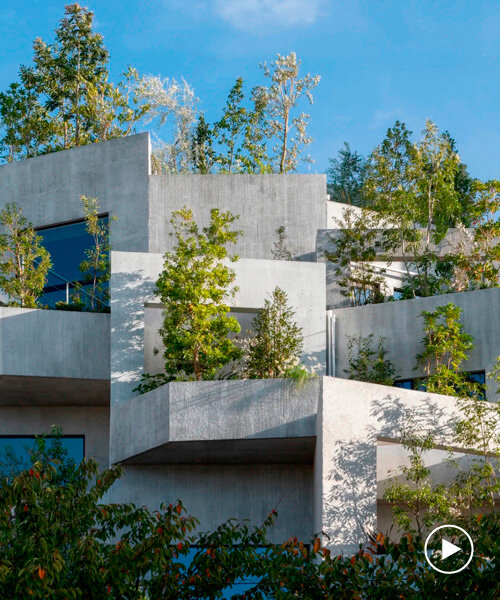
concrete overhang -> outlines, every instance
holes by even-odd
[[[315,378],[305,383],[293,380],[254,380],[199,382],[172,382],[145,394],[120,403],[113,404],[111,411],[111,462],[127,464],[184,464],[235,463],[255,464],[284,463],[311,464],[314,456],[316,429],[316,417],[320,395],[322,378]]]
[[[0,310],[0,376],[9,376],[3,384],[11,386],[13,392],[19,388],[19,383],[12,378],[41,378],[85,381],[84,385],[92,387],[92,383],[85,383],[90,380],[104,382],[110,379],[110,314],[83,313],[54,310],[26,309],[3,307]],[[29,381],[25,387],[30,388]],[[46,385],[40,381],[42,388]]]
[[[104,380],[22,376],[0,375],[0,407],[39,406],[109,406],[110,390],[110,380]]]

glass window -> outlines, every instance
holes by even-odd
[[[21,471],[30,467],[30,451],[35,448],[35,436],[0,436],[0,474],[8,475],[12,470]],[[72,459],[78,464],[84,458],[85,446],[85,438],[82,434],[78,436],[63,436],[60,438],[63,446],[68,452],[68,458]],[[49,449],[51,436],[47,436],[47,445]]]
[[[75,283],[82,283],[82,274],[79,268],[80,263],[85,259],[85,252],[93,247],[93,239],[86,231],[86,224],[84,220],[68,224],[38,229],[37,233],[42,237],[43,245],[51,255],[52,267],[48,274],[47,283],[39,304],[54,308],[58,301],[66,301],[67,285],[70,297]],[[100,218],[107,221],[108,217],[104,216]]]
[[[395,381],[393,386],[397,387],[410,390],[413,389],[413,380],[409,379],[407,380],[403,380]]]

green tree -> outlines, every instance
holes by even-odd
[[[0,288],[9,298],[11,304],[26,308],[35,308],[46,284],[48,271],[52,265],[49,254],[42,245],[42,240],[22,213],[22,209],[9,202],[0,213],[0,224],[5,231],[0,236]]]
[[[303,344],[303,337],[301,329],[294,320],[294,311],[288,304],[287,294],[277,286],[272,293],[271,300],[266,299],[264,305],[255,318],[253,323],[255,334],[249,339],[245,360],[244,374],[250,378],[269,378],[288,377],[291,370],[298,365]]]
[[[142,383],[137,389],[142,392],[172,380],[192,379],[196,380],[213,379],[221,376],[224,367],[241,356],[241,351],[229,334],[240,332],[240,327],[236,319],[229,314],[230,308],[227,303],[237,290],[234,286],[235,273],[225,261],[235,262],[238,257],[229,253],[227,246],[236,242],[240,232],[230,229],[237,217],[228,212],[221,212],[217,209],[211,209],[210,224],[200,229],[194,220],[192,210],[186,207],[174,212],[171,221],[176,244],[174,250],[164,254],[164,266],[156,284],[156,291],[164,307],[163,316],[163,325],[160,331],[164,347],[165,373],[157,375],[144,374]]]
[[[500,490],[498,474],[500,467],[500,412],[498,404],[485,401],[482,387],[467,381],[466,374],[459,371],[473,345],[473,340],[464,330],[460,320],[461,310],[456,306],[451,303],[423,313],[425,334],[423,341],[424,348],[417,358],[417,366],[423,366],[428,376],[425,380],[426,391],[454,396],[458,415],[452,422],[451,445],[466,450],[468,458],[465,465],[455,451],[450,451],[447,461],[450,468],[454,469],[454,476],[450,484],[435,484],[430,476],[430,469],[425,466],[424,455],[436,447],[435,433],[431,430],[421,431],[412,418],[405,424],[402,437],[402,444],[409,454],[409,465],[402,467],[386,490],[384,498],[392,503],[396,522],[403,531],[412,531],[415,521],[417,534],[422,535],[437,522],[452,522],[467,516],[472,520],[474,509],[487,510],[494,514],[496,510],[495,498]],[[491,375],[496,376],[495,370]]]
[[[351,380],[363,381],[392,386],[397,376],[396,375],[394,364],[390,360],[386,358],[387,354],[384,344],[385,338],[380,336],[375,346],[375,340],[373,333],[365,337],[361,336],[347,336],[348,359],[349,367],[345,372]]]
[[[461,365],[468,359],[468,353],[474,346],[472,337],[466,333],[460,319],[462,310],[452,303],[437,307],[434,311],[424,311],[419,315],[423,318],[425,335],[422,341],[424,348],[417,356],[417,368],[422,367],[426,373],[425,386],[427,391],[454,396],[467,395],[474,392],[474,386],[467,381],[465,374],[460,372]]]
[[[111,272],[110,257],[110,225],[109,220],[100,217],[99,204],[97,199],[81,196],[86,226],[86,231],[93,241],[91,247],[85,251],[85,257],[79,266],[82,277],[82,285],[75,287],[74,302],[83,308],[92,312],[109,312],[109,281]]]
[[[500,181],[493,180],[485,182],[474,181],[473,186],[474,203],[470,212],[473,226],[470,230],[462,226],[458,230],[459,238],[455,244],[449,258],[454,267],[454,291],[498,287],[500,282],[500,222],[497,216],[500,206]]]
[[[328,179],[327,188],[331,200],[338,202],[361,207],[366,206],[367,202],[363,195],[363,191],[365,175],[365,160],[363,156],[352,150],[347,142],[344,142],[344,147],[339,150],[337,158],[329,159],[330,165],[327,171],[327,175]]]
[[[268,66],[265,62],[261,66],[265,75],[270,81],[270,87],[262,86],[255,89],[254,96],[265,108],[267,119],[268,138],[277,140],[273,149],[275,154],[274,159],[276,170],[281,173],[296,171],[303,145],[308,146],[313,141],[306,132],[309,116],[305,113],[294,116],[295,110],[304,95],[312,105],[313,100],[312,91],[320,81],[320,76],[312,76],[308,74],[300,79],[299,74],[301,61],[297,59],[295,51],[286,56],[277,55],[277,59]]]
[[[420,537],[424,536],[437,522],[446,523],[451,522],[456,515],[453,511],[449,490],[444,484],[434,482],[430,476],[432,471],[426,466],[425,455],[435,447],[436,443],[435,437],[432,431],[420,431],[410,416],[401,435],[400,442],[408,454],[409,462],[408,466],[401,466],[384,491],[384,500],[392,503],[394,519],[401,532],[415,533]]]
[[[211,173],[214,163],[216,159],[215,152],[213,145],[214,132],[202,113],[198,116],[198,121],[192,139],[192,152],[195,172],[202,174],[207,174]]]
[[[393,128],[388,130],[385,140],[372,154],[368,163],[365,191],[379,213],[382,222],[392,230],[392,241],[388,246],[402,255],[406,268],[405,296],[409,297],[434,295],[447,290],[451,283],[453,268],[449,261],[438,260],[436,246],[444,240],[450,226],[458,221],[461,208],[455,185],[455,177],[461,161],[451,145],[447,134],[440,134],[435,124],[428,120],[419,143],[411,143],[411,134],[402,123],[397,122]]]
[[[12,83],[6,91],[0,93],[0,126],[3,135],[0,139],[1,158],[7,162],[12,162],[18,158],[23,159],[32,157],[42,152],[53,136],[53,130],[48,111],[40,102],[36,75],[32,68],[21,67],[19,73],[21,83]]]
[[[265,105],[259,97],[255,95],[252,109],[244,105],[245,95],[243,87],[244,83],[240,76],[236,81],[229,93],[221,119],[215,123],[213,129],[214,135],[219,151],[216,156],[215,160],[220,171],[224,173],[243,172],[266,172],[271,169],[267,155],[264,111]]]
[[[359,306],[371,303],[383,302],[385,294],[385,269],[374,262],[387,260],[382,252],[387,249],[386,238],[392,234],[379,230],[379,219],[377,214],[371,211],[363,214],[356,214],[351,206],[343,211],[343,218],[336,221],[340,229],[327,236],[332,248],[324,251],[325,258],[332,263],[338,286],[342,295],[349,299],[351,306]]]
[[[103,44],[102,36],[93,30],[93,13],[75,3],[66,6],[64,16],[55,32],[55,40],[48,44],[38,37],[34,42],[33,67],[20,67],[20,81],[11,85],[0,97],[0,109],[2,136],[0,143],[4,151],[4,158],[9,161],[126,135],[141,113],[130,106],[122,85],[116,86],[109,81],[108,63],[109,55]]]

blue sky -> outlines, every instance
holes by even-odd
[[[315,139],[309,150],[316,163],[302,167],[301,171],[324,172],[329,161],[345,140],[362,153],[368,153],[383,137],[386,129],[397,119],[403,120],[415,132],[422,130],[426,118],[432,118],[441,129],[448,129],[457,141],[459,153],[473,175],[485,179],[499,177],[498,152],[500,145],[500,41],[500,2],[479,1],[420,1],[242,0],[95,0],[83,3],[95,12],[97,30],[103,34],[111,56],[111,70],[115,79],[131,63],[141,72],[186,78],[193,86],[208,120],[217,119],[230,87],[238,76],[242,76],[250,86],[263,82],[258,66],[260,62],[294,50],[302,60],[304,71],[323,76],[312,107],[304,107],[311,115],[310,132]],[[38,36],[48,40],[63,13],[65,2],[52,0],[5,0],[0,9],[0,89],[15,79],[19,63],[30,63],[32,40]]]

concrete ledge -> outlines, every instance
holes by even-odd
[[[83,313],[32,309],[9,308],[0,308],[0,375],[95,380],[110,380],[110,314]]]
[[[169,462],[181,463],[200,460],[196,452],[186,453],[186,445],[178,442],[198,444],[198,450],[203,447],[207,461],[225,461],[230,454],[232,460],[237,453],[243,462],[262,461],[258,458],[266,454],[269,462],[269,453],[281,453],[279,440],[297,439],[293,444],[289,442],[288,446],[299,462],[312,458],[311,438],[315,437],[315,421],[322,379],[316,378],[304,383],[293,380],[259,380],[196,382],[172,382],[145,394],[113,406],[111,420],[111,463],[133,460],[145,464],[161,463],[164,458]],[[241,440],[259,440],[259,444],[214,444],[226,440],[234,441]]]

